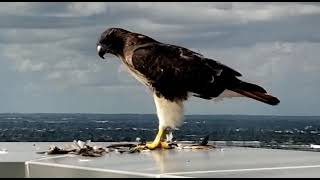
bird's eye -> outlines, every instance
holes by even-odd
[[[106,37],[103,39],[102,38],[102,43],[105,44],[111,43],[110,42],[110,38],[108,36]]]

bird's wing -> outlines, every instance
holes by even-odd
[[[172,88],[194,92],[194,88],[200,88],[209,83],[213,83],[217,77],[218,77],[222,74],[230,76],[241,76],[240,73],[214,60],[203,57],[202,55],[185,48],[168,44],[156,43],[155,43],[139,47],[134,50],[132,58],[132,64],[137,71],[144,75],[155,88],[162,86],[164,86],[168,89]]]

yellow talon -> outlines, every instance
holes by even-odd
[[[153,150],[157,148],[165,149],[169,149],[174,148],[171,145],[166,142],[164,142],[163,138],[165,134],[166,130],[163,128],[159,128],[159,130],[156,137],[153,142],[149,142],[145,144],[147,145],[141,145],[137,146],[136,150],[137,149],[142,150],[146,148],[150,150]]]
[[[161,143],[159,142],[163,141],[163,137],[165,134],[165,129],[161,128],[159,128],[159,130],[156,136],[156,137],[152,143],[147,143],[146,146],[148,149],[152,150],[156,148],[161,147]]]
[[[161,141],[157,144],[151,143],[146,143],[148,144],[144,145],[145,147],[151,150],[158,148],[165,149],[171,149],[173,148],[171,144],[163,141]]]
[[[163,149],[172,149],[173,147],[173,145],[169,143],[165,142],[160,142],[160,147]]]

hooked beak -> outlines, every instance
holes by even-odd
[[[97,51],[99,56],[103,59],[104,59],[104,56],[106,52],[106,49],[101,45],[97,45]]]

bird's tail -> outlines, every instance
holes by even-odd
[[[280,100],[277,98],[267,94],[266,90],[261,87],[257,85],[241,81],[234,87],[229,89],[230,90],[238,93],[242,95],[259,101],[270,105],[276,105],[280,103]]]

